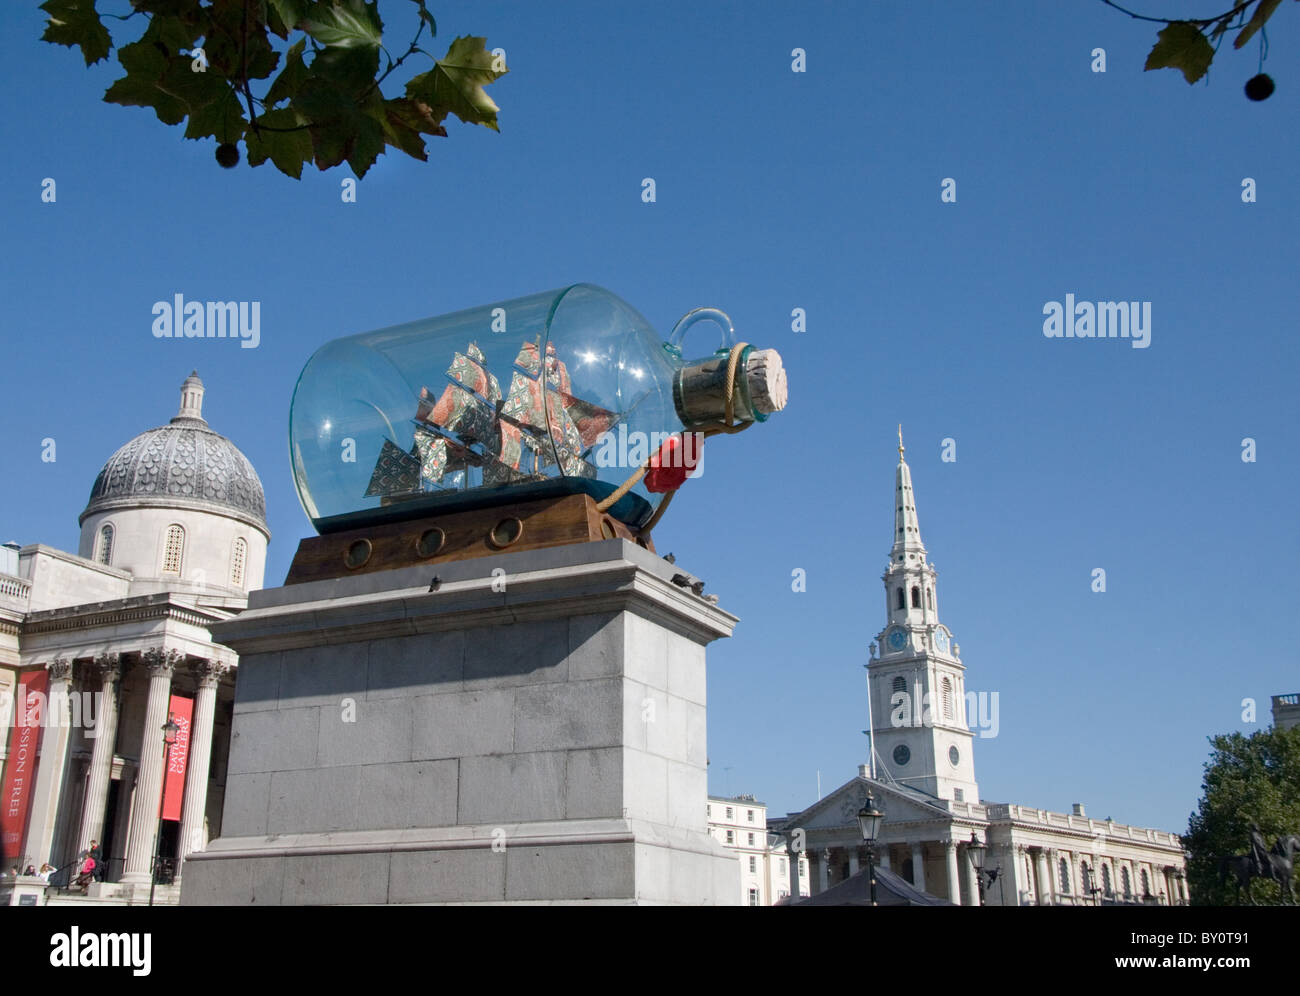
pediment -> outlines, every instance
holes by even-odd
[[[801,827],[807,830],[850,826],[855,823],[857,814],[870,791],[877,808],[885,814],[885,824],[949,819],[950,815],[945,809],[930,805],[889,784],[858,776],[839,787],[808,808],[784,821],[786,827]]]

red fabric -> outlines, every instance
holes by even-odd
[[[177,821],[181,819],[182,805],[189,752],[189,742],[194,700],[173,694],[170,698],[169,709],[170,717],[178,726],[176,738],[168,753],[165,787],[163,794],[161,815],[164,820]]]
[[[644,481],[647,491],[654,493],[663,493],[677,490],[698,465],[704,438],[700,433],[673,434],[663,444],[658,452],[650,459]]]
[[[48,670],[20,673],[18,691],[14,707],[16,728],[12,736],[3,788],[3,804],[0,808],[0,849],[5,867],[18,863],[24,852],[28,813],[37,766],[38,752],[45,719],[49,681]],[[0,738],[7,732],[0,726]]]

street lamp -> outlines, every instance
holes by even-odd
[[[877,906],[875,873],[874,868],[874,850],[880,827],[883,820],[883,813],[875,808],[873,798],[869,792],[857,817],[861,834],[866,845],[870,886],[871,906]]]
[[[970,842],[967,846],[968,853],[976,874],[979,896],[979,905],[984,906],[984,892],[983,867],[988,847],[979,840],[974,830],[972,830]]]
[[[163,771],[162,792],[155,836],[153,862],[151,872],[151,886],[148,906],[153,906],[158,869],[161,860],[160,849],[168,770],[171,750],[176,741],[179,728],[170,712],[167,721],[161,728],[163,735]]]

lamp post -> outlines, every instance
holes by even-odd
[[[161,857],[159,853],[166,792],[167,776],[171,750],[176,740],[179,728],[170,712],[167,721],[161,728],[163,735],[163,774],[162,789],[153,852],[149,906],[153,906],[159,864]]]
[[[974,830],[972,830],[970,841],[967,846],[967,851],[976,873],[980,906],[985,905],[984,894],[983,867],[988,847],[979,840]]]
[[[873,798],[869,792],[857,817],[860,831],[866,845],[871,903],[873,907],[877,905],[875,872],[874,866],[875,844],[884,815],[875,808]]]

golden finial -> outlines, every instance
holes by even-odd
[[[904,457],[904,448],[901,427],[901,422],[898,427],[899,446],[898,450],[900,455],[900,460]]]

